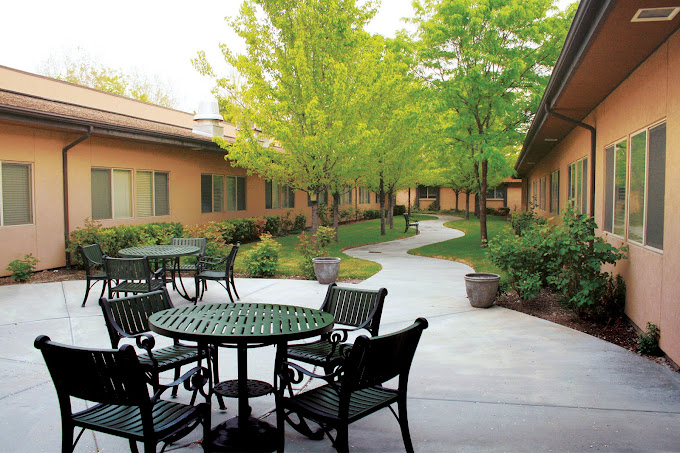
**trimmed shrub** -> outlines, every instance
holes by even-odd
[[[40,261],[31,254],[26,254],[23,259],[19,259],[11,261],[6,269],[11,272],[13,280],[18,282],[22,282],[28,280],[31,276],[35,270],[37,263]]]
[[[375,209],[368,209],[363,211],[363,218],[368,220],[373,219],[380,218],[380,211]]]
[[[305,230],[307,222],[307,218],[306,215],[302,214],[296,214],[295,219],[292,230],[289,232],[301,232]]]
[[[250,250],[243,254],[243,264],[247,273],[254,277],[270,277],[275,275],[278,266],[279,252],[282,246],[272,238],[271,234],[266,233],[261,236],[261,241]]]
[[[543,225],[547,223],[546,219],[542,217],[536,215],[533,209],[526,211],[516,211],[512,213],[511,220],[511,224],[514,231],[516,235],[521,236],[523,235],[524,231],[536,225]]]
[[[393,210],[393,215],[396,216],[403,215],[405,212],[406,214],[406,206],[404,205],[394,205]]]

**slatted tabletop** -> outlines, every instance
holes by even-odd
[[[333,327],[334,320],[332,315],[315,309],[288,305],[244,303],[220,303],[178,307],[155,313],[149,319],[151,329],[160,334],[174,338],[220,344],[240,344],[257,343],[268,344],[301,339],[319,335],[328,331]]]
[[[141,246],[122,249],[118,252],[121,257],[139,257],[160,258],[171,258],[196,254],[200,251],[200,247],[189,245],[153,245],[149,246]]]

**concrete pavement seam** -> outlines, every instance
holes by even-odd
[[[637,413],[650,413],[659,414],[680,415],[680,411],[667,411],[659,410],[639,409],[607,408],[587,406],[578,406],[554,404],[521,403],[505,402],[499,401],[495,402],[491,401],[483,401],[456,399],[444,398],[413,397],[409,396],[409,399],[415,400],[426,401],[452,402],[461,403],[481,404],[492,405],[502,405],[528,407],[562,408],[571,409],[579,409],[601,411],[632,412]]]

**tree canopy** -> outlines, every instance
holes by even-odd
[[[436,108],[441,118],[443,132],[449,144],[448,152],[471,160],[480,206],[481,240],[483,246],[486,242],[486,194],[490,169],[508,170],[507,156],[508,150],[517,149],[536,109],[567,32],[573,10],[569,13],[559,12],[550,0],[425,0],[415,2],[422,73],[437,96]]]

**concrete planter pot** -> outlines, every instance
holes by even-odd
[[[496,297],[498,290],[500,277],[498,274],[488,273],[471,273],[464,276],[467,295],[472,306],[476,308],[488,308],[492,306]]]
[[[320,284],[329,284],[334,282],[338,279],[339,269],[341,259],[336,257],[317,257],[312,259],[315,273],[317,280]]]

